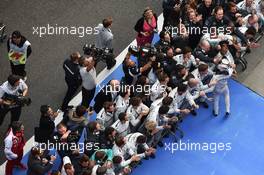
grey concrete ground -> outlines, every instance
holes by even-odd
[[[261,45],[261,47],[256,49],[253,49],[251,53],[249,55],[245,55],[245,57],[248,62],[248,67],[245,71],[240,73],[237,79],[238,80],[251,89],[257,93],[263,96],[264,96],[264,55],[264,51],[263,47],[264,41],[262,38],[259,42]]]
[[[33,101],[32,106],[24,108],[21,118],[25,126],[26,139],[30,138],[33,134],[34,127],[38,125],[40,115],[39,108],[41,104],[49,104],[56,109],[60,106],[66,90],[66,86],[64,82],[64,73],[62,67],[63,60],[72,52],[77,51],[81,52],[84,43],[93,43],[95,40],[95,36],[91,35],[81,38],[76,35],[60,35],[46,36],[41,38],[33,34],[33,27],[42,26],[47,26],[47,24],[61,26],[77,26],[96,27],[100,21],[105,17],[112,16],[114,20],[112,29],[115,38],[114,43],[115,53],[118,54],[134,39],[136,34],[133,28],[138,18],[140,18],[146,5],[152,7],[157,14],[161,14],[162,10],[161,5],[161,1],[155,0],[64,0],[36,0],[0,0],[0,20],[7,24],[7,32],[10,36],[11,32],[18,29],[28,38],[32,45],[33,52],[27,64],[28,79],[28,83],[30,90],[29,94]],[[0,82],[6,81],[6,77],[10,74],[10,70],[9,63],[7,58],[6,43],[0,44]],[[8,115],[0,129],[0,163],[4,161],[3,148],[3,139],[10,117]],[[100,71],[105,65],[100,63],[97,70]]]

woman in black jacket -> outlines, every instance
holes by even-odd
[[[55,125],[54,121],[55,119],[58,115],[58,113],[53,111],[53,109],[48,105],[42,105],[40,108],[41,115],[39,123],[39,127],[35,129],[35,139],[37,142],[46,143],[49,141],[47,140],[51,140],[54,133]]]
[[[136,40],[137,40],[137,45],[140,46],[144,46],[148,43],[151,44],[154,36],[154,33],[157,33],[157,15],[153,13],[152,8],[151,10],[148,6],[144,11],[143,16],[137,22],[134,28],[138,33]]]

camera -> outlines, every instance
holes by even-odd
[[[6,103],[5,102],[5,107],[8,108],[20,107],[29,106],[31,103],[31,98],[27,97],[25,97],[21,95],[18,96],[5,93],[3,97],[2,98]]]
[[[137,57],[144,57],[142,58],[148,57],[152,57],[158,54],[158,52],[156,48],[152,46],[145,46],[139,47],[131,45],[130,47],[129,45],[128,51],[133,55]]]
[[[107,68],[107,69],[111,69],[116,63],[116,60],[114,58],[113,49],[105,48],[104,49],[96,48],[94,44],[90,45],[89,44],[85,44],[83,47],[84,54],[87,55],[93,56],[97,64],[100,61],[106,62]]]

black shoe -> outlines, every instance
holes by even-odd
[[[150,158],[155,159],[156,158],[155,154],[151,154],[150,157]]]
[[[209,108],[209,105],[205,102],[201,102],[202,106],[205,108]]]
[[[213,115],[216,117],[219,115],[217,114],[216,113],[213,109]]]
[[[226,112],[225,117],[230,117],[230,113],[228,112]]]
[[[147,157],[144,157],[144,160],[149,160],[149,156],[145,156]]]
[[[191,114],[194,116],[197,116],[197,112],[195,110],[191,110]]]
[[[159,147],[164,147],[164,145],[162,141],[159,141],[158,144]]]

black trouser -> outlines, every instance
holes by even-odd
[[[82,88],[82,101],[81,105],[87,108],[88,108],[94,96],[95,92],[95,88],[90,90],[88,90],[83,87]]]
[[[9,109],[1,107],[0,108],[0,124],[1,126],[3,122],[6,115],[10,110],[11,114],[11,120],[10,124],[14,121],[18,121],[20,117],[22,109],[22,107],[17,107]]]
[[[25,64],[15,65],[11,62],[13,61],[10,61],[10,63],[12,74],[17,75],[18,75],[24,78],[25,76],[26,78]]]
[[[66,82],[68,87],[67,91],[62,104],[61,108],[62,110],[66,110],[68,105],[68,104],[74,95],[77,91],[79,87],[79,84],[70,84]]]

